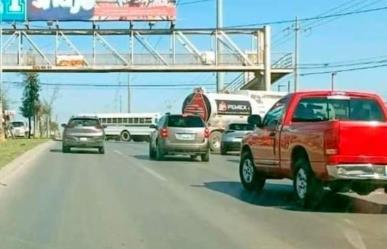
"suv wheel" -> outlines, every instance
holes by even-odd
[[[156,154],[153,148],[152,147],[151,143],[149,143],[149,155],[150,159],[155,159],[156,155],[154,154]]]
[[[162,149],[159,144],[157,144],[156,149],[156,159],[160,161],[164,159],[164,153]]]
[[[304,158],[299,158],[295,163],[295,173],[293,181],[293,185],[297,200],[298,203],[304,208],[314,208],[318,206],[322,200],[324,191],[322,183],[315,177],[313,171],[312,171],[308,160]]]
[[[265,177],[258,172],[254,164],[252,156],[250,152],[244,152],[241,156],[241,158],[239,170],[241,182],[244,188],[248,191],[254,191],[252,190],[261,191],[263,188],[266,180]]]
[[[128,142],[131,140],[131,136],[129,132],[127,131],[123,131],[120,136],[121,141]]]
[[[209,149],[206,153],[201,155],[201,160],[204,162],[209,162],[210,156],[210,154]]]

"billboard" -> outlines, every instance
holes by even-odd
[[[229,100],[216,100],[218,114],[225,115],[251,115],[251,105],[249,101]]]
[[[176,0],[0,0],[3,4],[3,21],[22,21],[26,20],[31,21],[116,21],[129,21],[133,20],[146,21],[160,21],[162,20],[171,21],[176,19]]]

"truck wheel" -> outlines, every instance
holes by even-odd
[[[204,162],[209,162],[210,157],[210,153],[208,150],[206,153],[201,155],[201,160]]]
[[[257,171],[255,166],[253,160],[252,156],[250,152],[244,152],[241,157],[239,171],[241,182],[244,188],[248,191],[254,191],[252,190],[260,191],[263,189],[266,179],[266,178]]]
[[[127,131],[122,131],[120,137],[121,141],[128,142],[131,140],[131,136],[129,132]]]
[[[351,189],[355,192],[360,195],[367,195],[374,191],[376,188],[373,186],[369,184],[365,183],[353,183],[351,187]]]
[[[218,153],[220,152],[221,142],[222,133],[219,131],[213,131],[210,136],[209,139],[210,148],[213,153]]]
[[[295,163],[295,174],[293,180],[293,185],[297,200],[300,205],[304,208],[314,208],[318,206],[322,200],[323,196],[323,186],[321,182],[315,177],[308,160],[304,158],[299,158]]]
[[[156,150],[156,158],[159,162],[160,161],[164,160],[164,153],[161,147],[159,146],[161,145],[157,145]]]

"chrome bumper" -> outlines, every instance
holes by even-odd
[[[326,166],[328,174],[331,178],[339,180],[339,179],[348,180],[378,180],[387,181],[387,165],[362,164],[344,164],[340,165],[328,165]]]

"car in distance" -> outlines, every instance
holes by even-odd
[[[246,190],[262,190],[266,179],[275,179],[288,178],[293,179],[293,188],[299,203],[303,206],[312,208],[317,206],[322,200],[324,187],[328,187],[333,191],[337,192],[351,190],[361,195],[366,195],[378,188],[387,188],[387,148],[385,144],[387,137],[387,110],[381,98],[375,94],[350,92],[319,91],[315,92],[299,92],[288,95],[277,102],[267,113],[263,120],[257,115],[250,116],[248,122],[258,127],[255,131],[243,138],[239,171],[242,184]]]
[[[105,138],[104,127],[100,123],[99,118],[92,116],[77,116],[71,118],[67,124],[63,124],[64,129],[63,134],[62,149],[64,153],[70,152],[71,148],[97,148],[100,154],[105,154],[105,149],[104,142]]]
[[[14,121],[9,125],[11,125],[11,129],[13,136],[18,137],[27,137],[28,133],[28,129],[24,122],[20,121]]]
[[[150,126],[155,129],[150,138],[149,149],[149,155],[151,159],[162,160],[167,155],[190,155],[193,160],[198,156],[200,156],[202,161],[209,162],[209,143],[208,139],[210,134],[208,129],[200,116],[188,114],[189,115],[175,114],[166,114],[161,118],[156,126]]]
[[[242,138],[255,129],[255,126],[247,123],[230,123],[225,130],[222,135],[221,144],[221,153],[222,155],[226,155],[229,151],[240,151],[241,147]]]

